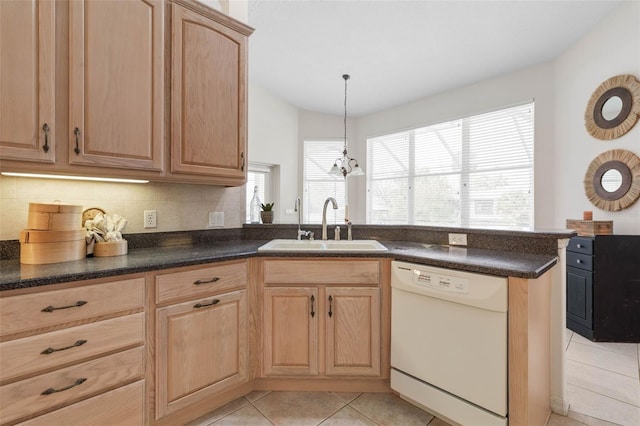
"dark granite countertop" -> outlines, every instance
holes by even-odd
[[[0,291],[40,286],[59,283],[143,272],[257,256],[257,249],[268,240],[231,240],[210,242],[201,244],[133,249],[123,256],[92,258],[76,261],[45,265],[24,265],[19,263],[19,259],[5,260],[0,261]],[[261,257],[382,257],[434,266],[501,276],[511,276],[523,278],[537,278],[557,263],[557,257],[550,254],[536,254],[476,248],[463,248],[414,242],[380,241],[390,250],[385,253],[328,253],[324,254],[283,252],[266,254],[260,253]]]

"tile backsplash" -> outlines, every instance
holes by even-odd
[[[212,211],[224,212],[224,228],[236,228],[241,227],[245,217],[245,186],[231,188],[207,185],[160,183],[137,184],[57,180],[0,176],[0,240],[18,240],[20,230],[26,227],[29,202],[49,203],[58,202],[81,205],[84,209],[98,206],[110,214],[118,214],[129,220],[124,233],[135,233],[177,231],[208,229],[208,213]],[[157,210],[157,228],[143,229],[143,210]]]

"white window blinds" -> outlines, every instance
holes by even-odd
[[[303,223],[321,223],[323,205],[327,197],[334,197],[340,209],[334,210],[329,203],[327,210],[327,224],[340,224],[344,223],[345,189],[345,179],[330,176],[329,171],[337,158],[341,157],[344,145],[344,140],[305,140],[304,145],[304,158],[303,183],[304,187],[303,210]]]
[[[530,229],[533,224],[533,157],[534,135],[534,102],[527,104],[438,124],[367,139],[367,224],[403,224],[521,229]]]

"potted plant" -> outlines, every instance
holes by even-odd
[[[264,204],[260,204],[261,210],[263,210],[259,213],[261,214],[261,219],[264,224],[268,224],[273,223],[273,217],[274,213],[272,209],[273,209],[274,203],[266,203]]]

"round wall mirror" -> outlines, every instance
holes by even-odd
[[[633,75],[620,75],[611,78],[602,83],[593,93],[588,103],[585,113],[585,125],[589,133],[598,139],[607,140],[613,139],[621,136],[628,132],[636,123],[640,114],[640,83]]]
[[[584,178],[585,195],[598,208],[608,211],[619,211],[632,205],[640,196],[640,158],[630,151],[624,150],[611,150],[601,154],[590,163]]]
[[[622,99],[618,96],[613,96],[604,102],[601,113],[603,117],[606,121],[612,121],[618,117],[621,113],[623,109],[623,104]]]

